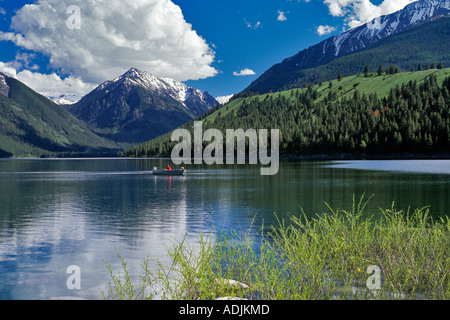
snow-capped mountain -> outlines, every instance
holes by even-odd
[[[59,105],[64,106],[72,105],[78,101],[75,95],[60,95],[59,97],[55,98],[50,98],[52,101]]]
[[[261,77],[255,80],[245,91],[264,92],[271,90],[275,91],[280,90],[292,83],[296,83],[293,73],[297,73],[297,78],[305,75],[300,71],[322,66],[341,57],[368,49],[385,39],[405,32],[426,23],[431,22],[439,18],[450,17],[450,0],[419,0],[408,5],[401,10],[394,13],[376,18],[365,24],[346,31],[338,35],[333,36],[294,55],[275,65],[264,73]],[[291,73],[292,77],[287,77],[287,73]]]
[[[131,69],[115,79],[103,83],[76,103],[68,107],[73,114],[93,127],[96,131],[116,140],[133,143],[146,141],[171,130],[188,121],[208,111],[216,106],[218,102],[206,92],[201,91],[169,78],[159,78],[146,72],[141,71],[135,68]]]
[[[217,105],[218,103],[215,99],[206,92],[187,86],[183,83],[169,78],[159,78],[153,75],[135,68],[132,68],[121,76],[111,81],[107,81],[100,85],[96,90],[106,90],[111,91],[120,86],[138,87],[163,95],[167,96],[167,95],[180,102],[197,116],[202,114]]]
[[[335,56],[343,55],[360,50],[386,37],[403,31],[413,27],[434,17],[450,15],[450,0],[420,0],[407,5],[404,9],[389,15],[378,17],[366,24],[349,30],[339,35],[333,37],[321,43],[322,52],[326,55],[331,54]]]

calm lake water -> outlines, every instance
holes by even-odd
[[[277,176],[259,176],[259,166],[186,166],[187,172],[184,177],[170,177],[152,176],[151,169],[155,166],[166,166],[170,161],[156,159],[77,159],[73,160],[0,160],[0,299],[47,299],[52,297],[71,296],[98,298],[107,285],[110,276],[105,263],[111,264],[114,270],[120,269],[116,249],[128,263],[128,269],[135,277],[141,273],[141,265],[146,257],[160,258],[163,263],[168,261],[165,252],[165,246],[187,234],[190,241],[194,242],[199,233],[211,233],[216,229],[248,231],[253,221],[255,231],[264,223],[265,228],[276,223],[274,213],[283,218],[300,214],[300,206],[309,215],[326,212],[325,201],[334,208],[351,209],[353,195],[374,195],[368,206],[367,213],[379,213],[379,208],[389,208],[394,200],[396,208],[405,209],[429,206],[434,217],[450,214],[450,160],[388,161],[310,161],[282,160]],[[67,268],[72,265],[79,266],[81,271],[81,290],[69,290],[66,285]]]

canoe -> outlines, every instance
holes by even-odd
[[[172,176],[176,176],[183,175],[184,173],[184,168],[179,169],[175,169],[169,170],[158,168],[154,167],[156,168],[153,168],[152,173],[155,175],[161,175]]]

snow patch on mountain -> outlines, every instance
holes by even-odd
[[[350,36],[352,36],[348,33],[344,33],[342,34],[337,36],[333,38],[334,45],[336,49],[335,56],[338,56],[340,52],[342,43]]]
[[[273,66],[269,69],[260,77],[251,83],[244,91],[249,92],[258,92],[262,93],[291,87],[295,83],[299,84],[302,80],[318,78],[320,75],[315,75],[311,71],[307,76],[303,71],[325,65],[338,58],[368,49],[380,41],[394,35],[405,32],[419,25],[441,18],[450,17],[450,0],[418,0],[406,6],[401,10],[388,15],[378,17],[363,25],[348,30],[340,34],[331,37],[307,48]],[[284,74],[287,79],[282,79]]]
[[[106,81],[99,86],[96,90],[108,90],[109,87],[112,92],[113,87],[123,84],[130,87],[139,86],[147,90],[163,94],[167,94],[176,100],[182,103],[184,107],[189,108],[188,103],[190,99],[192,100],[194,95],[197,101],[203,103],[210,103],[212,108],[219,103],[217,101],[213,101],[207,92],[203,92],[195,88],[189,87],[185,84],[176,80],[169,78],[159,78],[153,75],[135,68],[132,68],[121,76],[111,81]]]
[[[139,87],[160,97],[169,97],[175,100],[190,113],[192,113],[197,116],[215,107],[219,102],[207,93],[209,92],[203,92],[195,88],[189,87],[185,84],[170,78],[159,78],[149,73],[139,70],[136,68],[131,68],[127,72],[111,81],[106,81],[99,85],[94,91],[98,95],[103,96],[107,93],[118,92],[116,89],[124,90],[130,92],[136,88]]]
[[[450,0],[420,0],[410,4],[403,9],[392,14],[378,17],[369,22],[364,25],[351,29],[339,35],[329,38],[323,45],[323,50],[324,54],[330,47],[330,43],[333,43],[334,56],[338,56],[360,50],[376,42],[381,39],[406,30],[418,24],[426,21],[433,17],[450,15]]]
[[[0,74],[0,94],[4,95],[4,96],[8,97],[9,93],[9,86],[7,85],[5,76],[1,73]]]

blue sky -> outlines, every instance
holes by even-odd
[[[65,94],[75,100],[103,81],[113,79],[133,66],[161,77],[171,77],[218,97],[240,92],[271,66],[302,50],[344,30],[369,21],[377,16],[398,10],[414,0],[231,0],[224,1],[198,0],[21,0],[0,0],[0,71],[16,77],[44,95],[54,97]],[[69,18],[81,18],[79,28],[69,28]],[[75,11],[66,10],[72,4],[79,8],[78,17]]]
[[[205,80],[188,82],[188,84],[210,91],[214,95],[224,95],[240,92],[265,71],[273,65],[309,46],[324,40],[326,36],[319,36],[316,32],[317,26],[331,24],[340,26],[342,19],[330,16],[328,9],[321,1],[313,1],[309,3],[293,1],[263,1],[259,0],[231,1],[217,1],[197,0],[189,1],[189,5],[183,6],[183,0],[175,1],[183,10],[186,20],[192,23],[197,32],[209,42],[214,44],[216,55],[215,67],[221,72],[216,76]],[[235,76],[233,72],[239,72],[247,68],[254,71],[256,75],[242,76]],[[284,12],[285,21],[278,21],[279,12]]]

